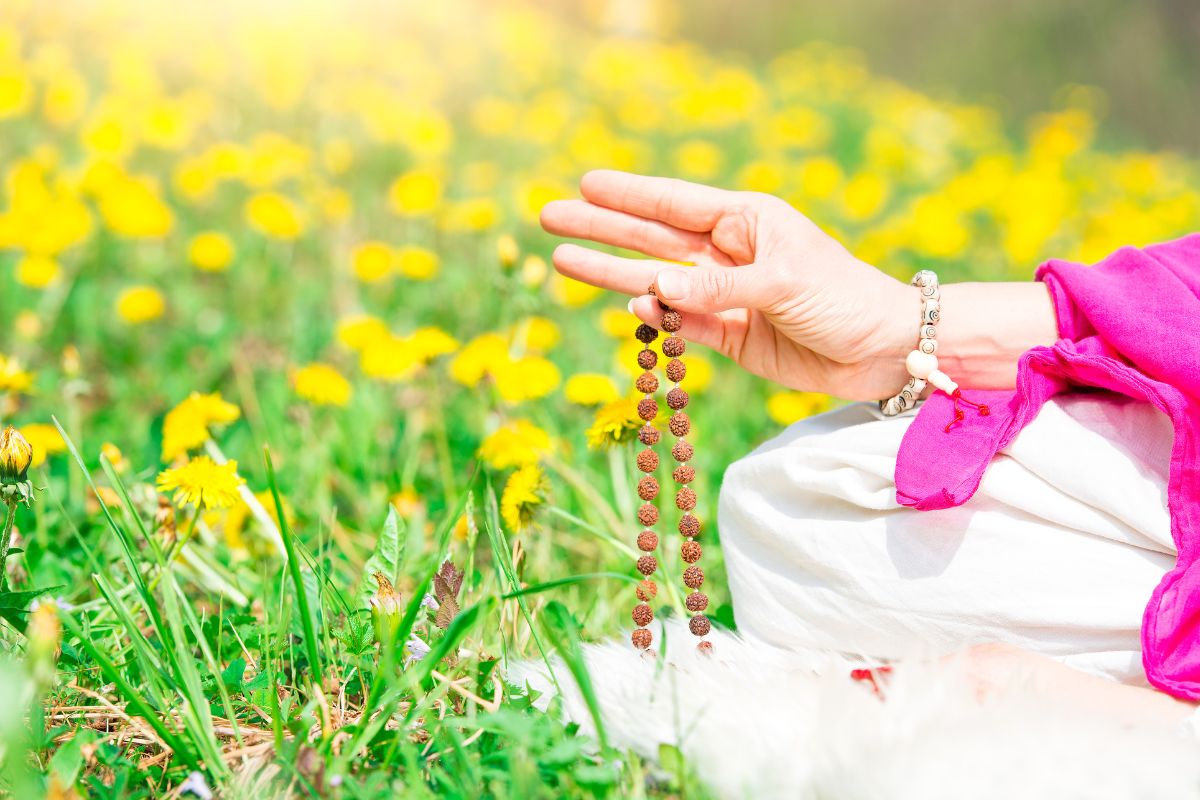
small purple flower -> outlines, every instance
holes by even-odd
[[[422,599],[420,606],[426,608],[436,611],[440,608],[440,604],[434,595],[430,593],[426,593]]]
[[[411,664],[421,660],[429,653],[431,649],[429,645],[415,635],[410,637],[406,645],[408,653],[404,663],[406,667]]]
[[[206,781],[203,773],[196,771],[192,771],[188,776],[184,782],[179,788],[179,796],[190,793],[201,800],[212,800],[213,794]]]

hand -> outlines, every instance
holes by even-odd
[[[895,393],[908,378],[902,361],[915,344],[920,305],[917,290],[862,262],[790,205],[770,195],[723,190],[677,180],[595,170],[582,177],[583,200],[553,201],[542,210],[541,221],[546,231],[638,251],[661,261],[622,258],[572,244],[559,245],[553,256],[554,266],[566,276],[636,297],[631,310],[643,321],[656,326],[661,315],[647,288],[684,316],[680,336],[719,351],[754,373],[794,389],[822,391],[848,399],[877,400]],[[668,261],[689,262],[695,266],[679,266]]]

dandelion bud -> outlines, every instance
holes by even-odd
[[[79,351],[75,346],[69,344],[64,348],[61,361],[63,372],[66,377],[73,378],[78,376],[81,370],[81,363]]]
[[[544,259],[538,256],[530,255],[523,262],[521,275],[522,283],[529,288],[536,288],[541,286],[545,281],[548,274],[548,266]]]
[[[519,256],[519,248],[517,243],[511,235],[505,234],[500,236],[497,242],[497,255],[502,268],[507,271],[514,266]]]
[[[383,643],[390,642],[395,638],[402,616],[402,610],[399,597],[390,581],[382,573],[376,572],[373,576],[379,586],[369,601],[376,641]]]
[[[7,482],[19,482],[25,480],[27,471],[33,457],[33,448],[21,433],[11,426],[7,426],[0,435],[0,480]]]

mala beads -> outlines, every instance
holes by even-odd
[[[690,591],[684,603],[691,615],[689,630],[701,640],[698,647],[702,652],[711,652],[712,644],[703,638],[711,631],[711,623],[704,613],[708,604],[708,597],[700,591],[704,581],[704,572],[697,564],[702,554],[702,547],[696,540],[702,525],[693,512],[698,502],[697,494],[689,485],[695,478],[695,469],[688,463],[694,455],[694,448],[686,439],[692,428],[686,410],[690,397],[680,385],[686,376],[686,366],[680,358],[687,348],[684,340],[676,334],[683,324],[680,314],[659,301],[663,314],[660,327],[669,334],[662,344],[662,352],[669,360],[664,368],[665,378],[675,385],[667,392],[666,401],[671,413],[666,427],[675,440],[670,452],[677,465],[671,474],[676,485],[675,506],[682,513],[677,528],[684,539],[680,549],[682,559],[688,565],[683,574],[683,582]],[[653,611],[649,603],[657,594],[657,586],[652,578],[658,567],[657,559],[651,553],[659,545],[659,535],[650,529],[659,521],[659,509],[654,503],[661,489],[654,474],[659,466],[659,458],[653,447],[660,441],[662,434],[653,424],[659,413],[658,401],[653,396],[659,387],[659,380],[653,371],[658,364],[658,355],[648,346],[658,338],[659,330],[641,323],[634,334],[643,345],[636,362],[645,371],[636,379],[635,388],[645,396],[638,404],[638,414],[644,423],[637,436],[645,447],[636,457],[637,468],[645,475],[638,481],[637,492],[643,503],[637,511],[638,520],[644,528],[638,536],[636,545],[643,554],[637,561],[637,568],[643,577],[635,591],[640,602],[631,613],[636,627],[631,636],[634,646],[644,650],[650,647],[654,637],[647,626],[653,621]]]

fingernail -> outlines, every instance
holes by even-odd
[[[686,276],[681,270],[665,270],[657,274],[656,281],[657,294],[663,299],[669,301],[678,301],[686,298],[688,281]]]
[[[631,298],[627,304],[627,311],[632,314],[634,312],[633,308],[636,298]]]

